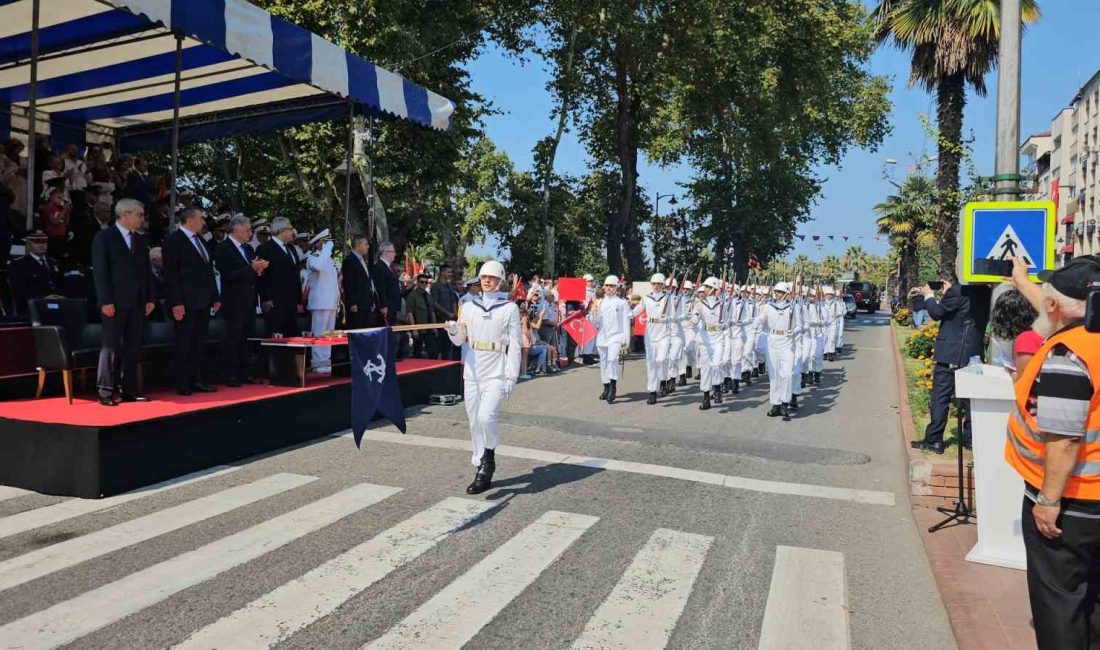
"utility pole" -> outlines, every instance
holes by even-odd
[[[1020,114],[1021,48],[1021,0],[1001,0],[1000,17],[999,60],[996,129],[995,174],[993,178],[995,184],[994,197],[996,201],[1010,201],[1019,200],[1021,178],[1019,172]]]

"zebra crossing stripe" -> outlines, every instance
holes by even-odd
[[[837,552],[785,546],[778,546],[759,644],[759,650],[850,650],[849,620],[843,555]]]
[[[35,550],[0,563],[0,591],[76,565],[80,563],[185,527],[317,480],[313,477],[290,474],[277,474],[254,482],[238,486],[94,532]]]
[[[666,646],[688,600],[713,538],[705,536],[658,528],[639,552],[605,601],[600,606],[571,648],[575,650],[600,650],[614,648],[635,650],[660,649]]]
[[[359,484],[242,531],[139,571],[123,578],[0,627],[0,648],[7,650],[28,650],[51,648],[68,643],[254,559],[271,552],[399,492],[400,488]]]
[[[333,612],[345,602],[395,570],[411,562],[438,544],[460,527],[496,506],[490,502],[449,497],[296,579],[285,584],[224,618],[196,632],[176,647],[181,649],[226,648],[241,650],[272,647],[317,620]]]
[[[14,487],[6,486],[0,486],[0,501],[2,501],[27,495],[34,493],[32,491]]]
[[[23,512],[0,519],[0,539],[40,527],[57,523],[75,517],[112,508],[125,503],[204,480],[221,476],[237,471],[241,467],[233,466],[217,466],[121,494],[101,499],[72,499],[52,505]]]
[[[598,521],[598,517],[553,511],[549,511],[498,548],[379,638],[363,647],[375,649],[418,648],[458,648],[468,642],[586,531]]]

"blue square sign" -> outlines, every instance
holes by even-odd
[[[965,206],[962,223],[961,262],[961,281],[965,283],[998,283],[1011,272],[1011,259],[1021,258],[1028,262],[1031,278],[1037,281],[1037,273],[1055,268],[1056,258],[1055,244],[1056,232],[1055,204],[1048,201],[1028,202],[972,202]]]

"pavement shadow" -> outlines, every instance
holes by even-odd
[[[511,500],[519,496],[537,494],[567,484],[583,480],[605,471],[603,468],[558,463],[544,466],[537,466],[526,474],[493,481],[491,490],[486,496],[486,500],[498,503],[498,507],[493,508],[455,529],[457,531],[473,528],[492,519],[507,506]]]
[[[800,401],[800,408],[796,415],[800,417],[823,413],[832,409],[835,405],[843,385],[846,381],[846,371],[843,367],[823,370],[821,384],[815,387],[803,389]]]

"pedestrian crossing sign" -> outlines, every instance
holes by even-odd
[[[1025,202],[972,202],[965,205],[961,226],[960,267],[960,280],[965,284],[1001,283],[1011,267],[1005,263],[1016,257],[1024,259],[1028,263],[1031,279],[1036,282],[1039,271],[1055,269],[1056,260],[1055,240],[1057,232],[1055,205],[1049,201],[1029,201]]]

